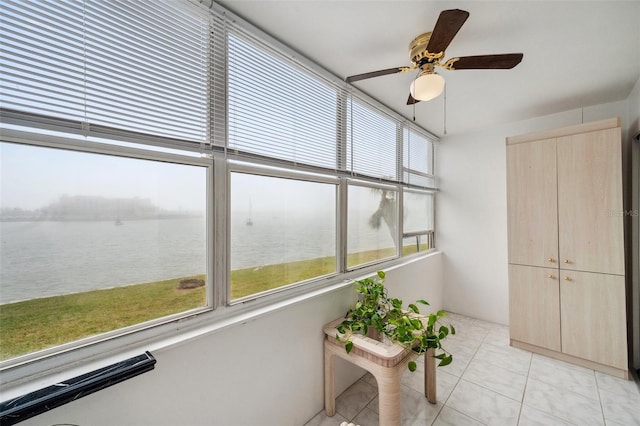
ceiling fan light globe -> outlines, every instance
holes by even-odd
[[[410,88],[411,96],[415,99],[421,101],[429,101],[439,96],[444,91],[445,82],[444,78],[438,74],[434,73],[430,73],[426,74],[422,74],[411,83]]]

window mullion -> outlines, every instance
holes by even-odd
[[[230,263],[229,258],[230,233],[229,228],[229,214],[230,210],[229,203],[230,195],[228,178],[229,174],[226,159],[222,158],[215,158],[213,170],[213,182],[209,182],[212,186],[212,199],[208,201],[209,210],[213,210],[213,216],[209,222],[213,230],[209,235],[213,240],[211,246],[213,259],[209,259],[207,263],[212,264],[213,270],[212,297],[213,295],[212,305],[214,309],[223,306],[227,303],[229,292],[229,267]]]
[[[336,118],[337,123],[336,130],[336,170],[346,170],[347,152],[347,95],[346,90],[338,90]]]
[[[347,235],[348,229],[348,182],[347,178],[341,178],[338,190],[338,222],[337,257],[339,264],[337,264],[339,273],[343,273],[347,272],[347,260],[348,250],[347,245],[348,239]]]

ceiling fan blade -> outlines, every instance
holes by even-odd
[[[366,73],[350,76],[345,78],[345,82],[349,83],[362,80],[381,76],[386,75],[398,73],[406,70],[408,67],[397,67],[395,68],[391,68],[372,72]]]
[[[454,9],[450,10],[446,10],[441,12],[437,22],[433,30],[427,47],[427,51],[433,54],[444,52],[469,16],[469,12],[458,9]]]
[[[421,101],[420,100],[414,99],[412,95],[410,93],[407,101],[407,105],[412,105],[417,103]]]
[[[512,53],[508,54],[482,55],[453,58],[443,65],[445,68],[453,70],[470,69],[512,69],[522,61],[523,55],[522,53]]]

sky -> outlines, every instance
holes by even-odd
[[[73,196],[99,196],[107,198],[146,198],[160,208],[173,211],[206,212],[206,167],[120,157],[11,143],[0,142],[0,208],[17,208],[32,210],[47,206],[64,195]],[[312,182],[232,172],[230,176],[231,214],[249,215],[251,209],[255,215],[264,212],[280,212],[286,209],[301,214],[335,214],[337,184]],[[405,209],[406,229],[411,230],[425,227],[423,220],[429,210],[423,195],[414,200],[415,195],[408,192]],[[363,210],[362,214],[371,215],[377,208],[379,194],[372,192],[367,198],[370,202],[349,206],[350,211]]]
[[[183,165],[147,160],[142,160],[48,148],[0,142],[0,208],[19,208],[31,210],[43,207],[57,200],[63,195],[103,196],[109,198],[149,198],[153,204],[163,209],[204,212],[206,200],[206,167]]]

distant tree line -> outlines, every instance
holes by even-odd
[[[44,207],[33,210],[17,208],[0,208],[0,220],[6,221],[33,220],[64,221],[117,221],[147,219],[156,219],[180,217],[199,216],[200,213],[165,210],[154,205],[150,199],[137,197],[131,198],[110,198],[98,196],[86,196],[78,195],[74,196],[64,195],[57,200]]]

